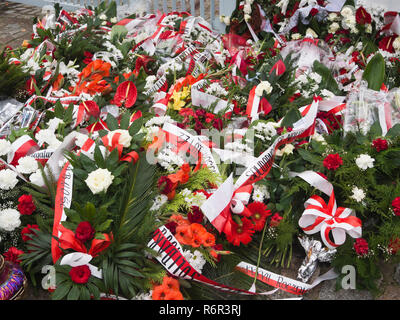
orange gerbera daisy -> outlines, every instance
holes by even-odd
[[[163,279],[163,283],[161,284],[167,287],[171,290],[179,290],[180,287],[179,282],[178,280],[171,277],[166,276]]]
[[[84,79],[88,79],[98,81],[105,77],[108,77],[110,74],[111,64],[98,59],[89,63],[82,71],[79,75],[80,77]]]
[[[215,245],[215,236],[212,234],[208,232],[207,233],[204,239],[203,240],[203,246],[207,247],[211,247]]]
[[[191,229],[189,225],[178,225],[176,228],[176,232],[175,236],[179,243],[186,245],[191,245],[193,240],[193,237]]]

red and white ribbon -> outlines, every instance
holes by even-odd
[[[320,232],[322,240],[327,247],[331,249],[336,248],[344,243],[346,239],[346,233],[355,238],[361,237],[362,233],[362,223],[360,219],[356,217],[354,211],[348,208],[338,207],[336,201],[334,194],[333,187],[327,180],[317,173],[312,171],[306,171],[302,173],[291,173],[290,176],[294,177],[298,176],[316,188],[330,197],[327,205],[321,197],[315,195],[306,201],[304,205],[306,209],[299,220],[299,225],[306,234],[313,234]],[[330,236],[332,234],[332,240]]]
[[[247,216],[251,215],[246,206],[248,204],[253,187],[250,185],[243,186],[235,189],[233,181],[233,175],[231,174],[225,181],[202,205],[201,210],[210,222],[220,233],[231,234],[233,220],[232,219],[231,213]]]
[[[307,137],[313,134],[314,130],[319,101],[315,101],[307,107],[302,118],[293,124],[293,129],[292,131],[278,137],[271,146],[254,161],[243,173],[238,179],[235,184],[236,189],[241,186],[252,184],[264,178],[269,172],[274,162],[275,154],[279,147],[292,142],[297,139]]]
[[[148,247],[158,252],[158,256],[156,258],[170,274],[180,278],[192,280],[208,285],[225,292],[247,295],[268,295],[277,291],[273,290],[269,292],[257,293],[250,291],[241,289],[233,288],[223,284],[218,283],[204,276],[189,263],[183,255],[183,251],[179,243],[174,236],[165,226],[162,226],[155,231],[151,240],[148,244]]]

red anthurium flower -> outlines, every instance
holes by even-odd
[[[286,70],[286,67],[283,61],[280,59],[272,68],[270,72],[270,74],[275,70],[276,75],[279,76],[283,74]]]
[[[33,94],[35,93],[35,86],[33,85],[36,85],[36,81],[34,77],[33,76],[28,80],[27,80],[25,88],[28,92],[28,93],[32,95]]]
[[[79,106],[80,108],[84,108],[85,111],[89,118],[91,116],[98,118],[100,115],[100,111],[99,107],[96,102],[92,101],[83,101]]]
[[[142,55],[138,57],[135,64],[135,71],[137,74],[139,73],[141,68],[143,67],[146,73],[149,73],[148,64],[152,61],[154,61],[154,59],[149,56],[143,55]]]
[[[383,38],[379,43],[379,49],[386,51],[390,53],[394,53],[395,51],[394,46],[393,48],[393,43],[394,41],[397,37],[397,35],[391,35],[393,36],[388,36]]]
[[[130,108],[131,107],[135,104],[137,97],[137,89],[134,83],[130,81],[125,81],[119,85],[116,91],[116,93],[114,97],[114,102],[117,106],[121,106],[123,102],[124,103],[126,108]]]
[[[366,9],[361,6],[356,11],[356,22],[361,25],[370,24],[371,24],[372,19],[370,14],[366,11]]]

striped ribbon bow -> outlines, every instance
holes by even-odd
[[[299,225],[306,234],[313,234],[319,232],[324,243],[328,248],[333,249],[343,244],[346,239],[346,233],[354,238],[358,238],[362,236],[361,220],[355,216],[353,210],[348,208],[337,207],[335,196],[332,190],[328,205],[321,197],[315,195],[313,196],[305,202],[305,210],[299,220]]]
[[[248,217],[252,214],[246,206],[248,204],[253,187],[253,185],[248,185],[235,189],[234,186],[232,173],[221,186],[213,193],[211,197],[206,200],[201,207],[201,210],[214,227],[220,232],[224,232],[226,234],[231,234],[232,230],[232,222],[233,224],[232,213]]]

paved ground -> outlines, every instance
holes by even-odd
[[[32,31],[33,19],[35,16],[39,16],[41,12],[41,8],[34,7],[0,0],[0,51],[5,45],[9,45],[14,48],[20,46],[25,39],[30,39]]]

